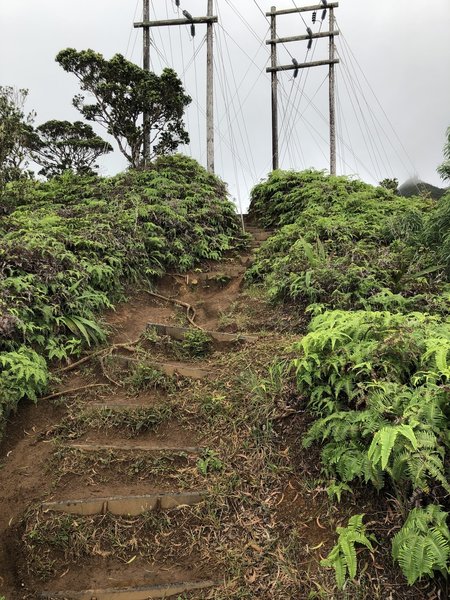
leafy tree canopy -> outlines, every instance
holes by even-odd
[[[24,109],[24,105],[28,94],[28,90],[22,89],[18,90],[12,87],[7,86],[5,87],[0,87],[0,187],[10,181],[18,179],[23,174],[23,170],[26,164],[27,149],[30,135],[32,131],[32,125],[35,114],[32,112],[25,116]]]
[[[439,166],[437,170],[441,177],[445,180],[450,180],[450,126],[446,133],[447,137],[447,141],[444,147],[444,157],[445,159],[443,163]]]
[[[152,158],[175,151],[180,143],[188,143],[190,137],[184,128],[183,117],[185,108],[192,99],[185,94],[181,81],[173,70],[165,69],[160,76],[146,71],[117,54],[110,60],[106,60],[102,55],[90,49],[79,52],[72,48],[68,48],[58,53],[56,59],[66,72],[73,73],[78,79],[82,90],[89,93],[93,98],[93,103],[88,103],[85,96],[81,94],[74,97],[73,104],[87,120],[99,123],[115,138],[121,151],[134,169],[142,164],[144,133],[141,119],[144,112],[148,115],[151,133]]]
[[[113,151],[112,146],[96,134],[90,125],[79,121],[72,123],[68,121],[51,120],[36,128],[31,149],[31,155],[33,159],[41,168],[39,174],[49,177],[61,174],[65,171],[70,170],[82,174],[93,174],[96,168],[95,161],[102,155]]]
[[[398,191],[399,183],[397,178],[386,178],[379,182],[380,186],[392,191],[395,193],[399,192]]]

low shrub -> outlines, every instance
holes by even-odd
[[[62,360],[79,353],[85,347],[105,340],[106,331],[99,314],[123,295],[125,282],[149,281],[172,269],[185,272],[203,259],[219,260],[227,251],[246,244],[234,206],[227,198],[225,185],[190,158],[177,155],[160,158],[148,171],[129,171],[111,178],[67,174],[44,183],[30,180],[8,185],[1,198],[0,237],[0,380],[8,382],[7,389],[0,398],[1,423],[22,397],[33,398],[43,390],[46,382],[42,373],[36,380],[19,371],[24,358],[33,355],[36,368],[46,370],[46,361],[54,359]],[[16,372],[11,365],[11,357],[18,361]]]

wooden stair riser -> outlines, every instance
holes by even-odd
[[[117,496],[105,498],[97,498],[48,502],[42,504],[42,510],[45,512],[59,512],[72,515],[89,516],[110,513],[116,516],[137,516],[153,510],[168,510],[178,508],[185,506],[192,506],[202,501],[206,496],[206,492],[186,492],[184,493],[170,493],[152,494],[141,496]]]
[[[217,586],[219,583],[209,580],[194,582],[182,582],[170,584],[138,587],[139,588],[113,589],[103,589],[79,591],[45,592],[41,593],[40,597],[47,600],[145,600],[161,598],[169,598],[193,591],[206,589]]]
[[[201,454],[204,450],[204,448],[196,447],[176,447],[154,446],[156,447],[135,444],[126,445],[100,444],[69,444],[64,447],[82,452],[101,452],[105,451],[110,452],[122,452],[126,453],[133,452],[146,452],[150,454],[177,454],[194,455]]]
[[[186,334],[193,330],[188,328],[156,323],[149,323],[146,328],[156,330],[157,334],[161,336],[167,336],[179,341],[184,341]],[[246,343],[253,343],[257,340],[257,336],[251,336],[212,331],[205,331],[206,334],[209,335],[212,340],[221,344],[234,344],[239,342]]]

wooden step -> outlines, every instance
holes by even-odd
[[[273,234],[273,232],[265,231],[260,231],[252,233],[253,240],[261,242],[263,242],[270,238]]]
[[[174,326],[156,323],[148,323],[147,329],[155,329],[158,335],[163,336],[167,336],[180,341],[184,340],[187,333],[193,331],[190,328]],[[215,341],[221,343],[231,343],[231,344],[239,342],[248,343],[253,343],[257,341],[257,336],[252,336],[226,333],[214,331],[205,331],[204,333],[206,334]]]
[[[245,272],[245,268],[240,265],[238,266],[221,271],[210,271],[206,272],[192,273],[186,276],[186,280],[187,284],[195,285],[199,283],[227,283],[232,279],[242,276]]]
[[[204,448],[198,447],[182,447],[153,445],[155,446],[127,443],[129,444],[116,444],[76,443],[75,443],[65,445],[66,448],[78,450],[82,452],[100,452],[104,451],[117,452],[145,452],[157,454],[171,453],[192,455],[201,454],[204,450]]]
[[[156,369],[158,369],[165,374],[169,376],[177,375],[196,380],[204,379],[212,374],[211,370],[202,369],[192,365],[181,362],[163,362],[153,361],[147,365],[152,366]],[[136,360],[128,356],[120,354],[115,354],[114,359],[122,362],[127,368],[137,363]]]
[[[194,505],[202,501],[206,496],[206,492],[202,491],[194,492],[168,493],[159,493],[135,496],[115,496],[99,498],[68,500],[46,502],[41,505],[41,509],[45,512],[58,512],[83,516],[89,516],[110,513],[116,516],[136,516],[149,511],[158,509],[165,510]]]
[[[164,372],[168,376],[178,375],[184,377],[196,380],[200,380],[211,376],[211,371],[182,363],[162,363],[154,362],[155,366]]]
[[[108,410],[113,411],[128,411],[145,410],[150,409],[155,407],[152,404],[144,403],[128,402],[130,403],[123,402],[117,403],[107,401],[103,402],[87,402],[83,403],[83,408],[84,412]]]
[[[211,580],[205,580],[193,582],[185,582],[129,588],[115,589],[95,589],[80,591],[41,592],[40,597],[49,600],[117,600],[147,600],[155,598],[169,598],[193,591],[206,589],[220,585],[219,583]]]
[[[239,259],[240,264],[246,267],[250,267],[253,262],[253,257],[249,256],[241,256]]]

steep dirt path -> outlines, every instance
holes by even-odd
[[[9,600],[37,597],[97,600],[195,597],[200,590],[221,587],[224,573],[211,570],[200,561],[201,540],[186,539],[187,524],[201,532],[203,525],[191,507],[208,502],[208,495],[198,474],[214,460],[214,454],[206,449],[203,432],[185,420],[168,397],[178,396],[182,405],[185,387],[205,378],[215,378],[207,359],[171,356],[164,348],[152,347],[156,335],[163,339],[171,350],[184,340],[187,312],[180,302],[196,308],[195,323],[206,331],[229,330],[223,335],[211,335],[216,352],[227,353],[237,344],[253,343],[254,338],[241,336],[235,323],[227,323],[222,317],[239,296],[245,271],[252,257],[249,253],[218,264],[212,263],[186,275],[171,274],[159,283],[157,292],[167,300],[139,291],[107,317],[113,331],[110,342],[121,346],[105,356],[87,362],[63,375],[55,390],[62,391],[82,388],[77,394],[67,393],[54,399],[22,407],[10,424],[0,451],[0,592]],[[268,236],[264,231],[252,228],[255,248]],[[90,542],[94,532],[104,531],[101,542]],[[144,343],[137,348],[125,347],[140,338]],[[61,561],[70,565],[61,572]],[[31,554],[34,564],[26,564]]]

